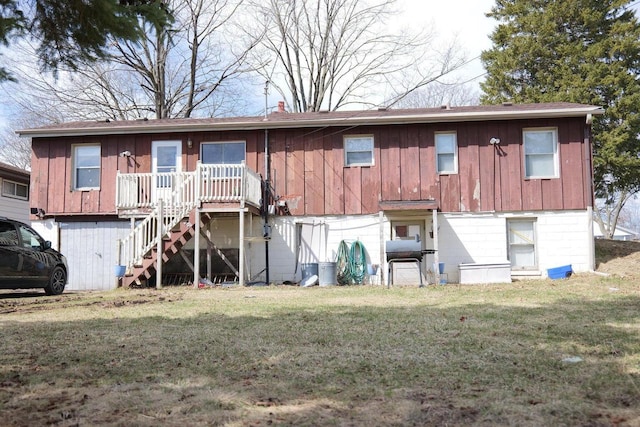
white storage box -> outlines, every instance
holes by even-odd
[[[474,284],[497,283],[511,283],[511,264],[508,262],[504,263],[473,263],[459,264],[460,284]]]

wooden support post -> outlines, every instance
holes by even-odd
[[[379,257],[380,263],[378,269],[380,273],[380,283],[381,285],[385,283],[385,272],[387,267],[386,262],[385,250],[384,229],[384,215],[383,211],[379,211],[379,239],[380,243],[379,250]]]
[[[245,270],[244,264],[245,242],[245,212],[242,207],[239,211],[239,257],[238,261],[239,267],[239,285],[244,287],[245,283],[244,269]]]
[[[163,226],[164,218],[163,219],[164,210],[163,201],[160,197],[158,200],[157,227],[157,234],[156,273],[156,289],[162,289],[162,265],[163,243]]]
[[[201,214],[200,210],[197,206],[195,209],[195,219],[194,248],[194,260],[193,264],[194,268],[194,277],[193,284],[195,288],[198,288],[200,279],[200,244],[201,222]]]
[[[440,283],[439,264],[439,254],[438,219],[438,213],[437,209],[433,209],[432,214],[433,212],[433,220],[432,224],[433,228],[434,254],[434,264],[433,266],[434,270],[434,274],[436,285]]]

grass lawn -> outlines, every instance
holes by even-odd
[[[304,288],[283,286],[256,288],[175,288],[64,294],[58,297],[0,294],[0,406],[2,426],[89,426],[293,425],[298,426],[458,425],[579,426],[640,425],[640,280],[579,274],[562,281],[529,281],[503,285],[397,287],[390,289],[380,286]]]

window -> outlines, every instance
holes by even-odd
[[[511,263],[512,269],[526,270],[537,269],[536,251],[535,220],[531,219],[523,220],[521,219],[507,220],[508,234],[508,240],[509,258]]]
[[[245,161],[246,157],[245,141],[233,141],[231,142],[217,142],[201,143],[201,162],[204,164],[233,164],[231,165],[241,164]],[[233,172],[231,167],[227,170],[221,171],[222,176],[236,176],[240,173],[237,171]]]
[[[40,250],[42,246],[41,241],[37,234],[26,226],[18,226],[22,242],[22,246],[28,248],[36,249]]]
[[[523,132],[525,164],[525,178],[552,178],[558,176],[557,143],[557,129],[525,129]]]
[[[457,157],[457,137],[455,132],[441,132],[435,134],[435,138],[437,170],[438,174],[453,174],[457,173],[458,164]]]
[[[344,140],[345,166],[370,166],[374,164],[374,141],[373,136],[345,136]]]
[[[100,145],[76,145],[74,148],[74,189],[96,189],[100,187],[100,162],[101,160]]]
[[[3,180],[2,185],[2,195],[7,197],[16,198],[24,200],[28,200],[29,185],[25,184],[19,183],[12,181],[7,180]]]

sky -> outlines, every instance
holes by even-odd
[[[396,8],[398,12],[398,24],[402,26],[433,29],[439,41],[446,43],[456,37],[459,44],[463,47],[467,59],[475,58],[484,50],[490,48],[491,44],[488,37],[494,26],[494,21],[484,16],[494,4],[494,0],[396,0]],[[482,74],[484,70],[479,59],[474,59],[458,72],[464,78],[470,79]],[[0,101],[0,128],[5,126],[9,113]],[[473,81],[479,82],[480,78]]]
[[[416,28],[424,27],[433,29],[439,40],[452,40],[455,36],[459,45],[465,50],[466,58],[472,61],[461,70],[462,75],[471,78],[484,74],[484,69],[478,57],[482,51],[491,48],[491,43],[489,36],[495,26],[496,22],[485,15],[495,3],[495,0],[397,0],[397,7],[400,12],[399,20],[402,24]]]

